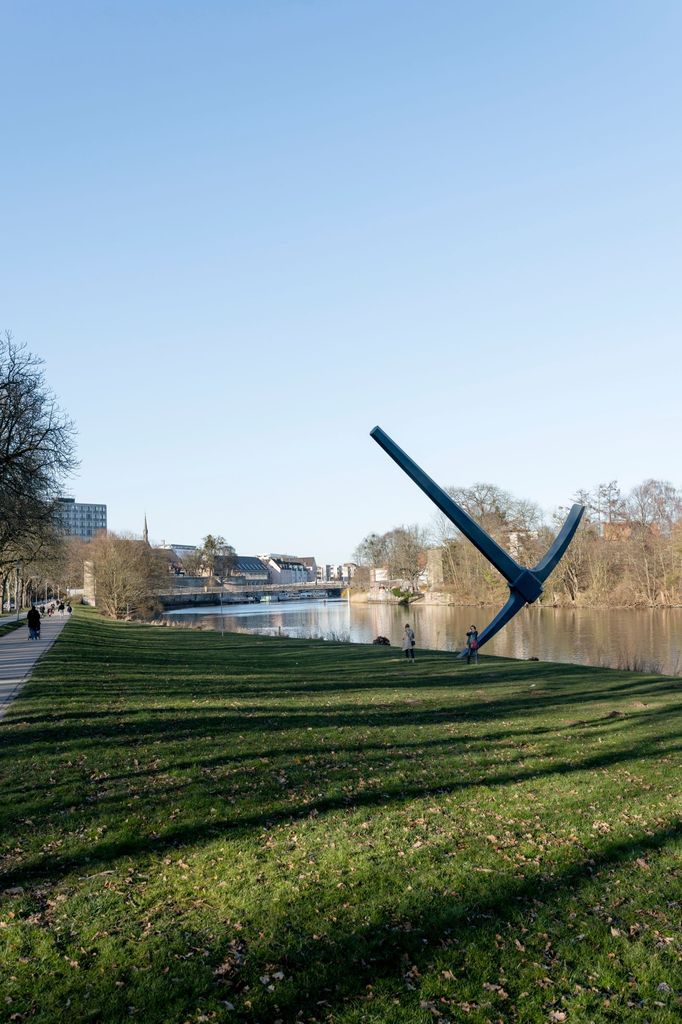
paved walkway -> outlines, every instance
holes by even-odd
[[[41,635],[39,641],[28,640],[28,630],[25,623],[15,630],[0,637],[0,719],[3,717],[11,701],[17,694],[32,671],[36,663],[43,653],[50,648],[70,617],[57,615],[51,616],[43,616],[41,620]]]

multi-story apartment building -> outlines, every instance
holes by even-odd
[[[317,578],[318,582],[339,582],[337,581],[347,582],[351,581],[357,569],[356,563],[344,563],[340,565],[331,565],[329,564],[317,566]]]
[[[62,497],[58,499],[59,507],[58,512],[64,531],[70,536],[74,536],[84,540],[90,540],[98,533],[107,529],[107,506],[103,504],[80,503],[69,497]]]
[[[260,560],[268,566],[270,582],[274,584],[278,583],[283,584],[302,583],[314,581],[316,577],[316,564],[314,559],[291,555],[270,553],[257,556]]]

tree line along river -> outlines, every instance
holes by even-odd
[[[682,675],[682,609],[654,610],[567,608],[554,609],[532,607],[524,610],[485,646],[485,653],[520,659],[535,657],[542,661],[565,662],[617,668],[632,668]],[[164,618],[174,623],[184,623],[228,631],[307,638],[337,639],[355,643],[370,643],[379,635],[387,637],[396,648],[400,647],[405,622],[412,624],[417,638],[417,648],[455,651],[464,647],[466,631],[472,623],[482,630],[496,612],[498,608],[414,605],[409,608],[384,604],[350,604],[346,601],[329,599],[225,606],[222,616],[219,608],[183,609],[165,613]]]

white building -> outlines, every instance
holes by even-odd
[[[344,563],[339,565],[329,564],[321,565],[316,567],[316,577],[319,583],[330,582],[350,582],[357,571],[357,563]]]
[[[270,553],[257,556],[261,561],[267,563],[271,584],[282,584],[307,583],[315,580],[316,566],[313,558],[313,569],[308,565],[305,560],[297,556]]]

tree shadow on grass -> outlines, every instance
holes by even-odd
[[[41,708],[42,722],[15,714],[1,735],[6,782],[46,764],[54,779],[34,820],[22,826],[45,838],[43,850],[13,867],[10,859],[0,889],[16,885],[51,893],[68,876],[125,868],[120,860],[131,858],[142,871],[174,851],[198,851],[218,839],[228,857],[238,849],[256,850],[270,830],[311,818],[323,827],[343,828],[344,817],[436,798],[489,790],[565,777],[577,789],[581,772],[603,777],[611,768],[659,761],[677,751],[676,713],[670,705],[611,718],[602,709],[636,697],[669,696],[681,683],[660,678],[603,673],[598,691],[590,692],[591,670],[562,666],[493,665],[472,673],[454,669],[442,655],[422,659],[424,678],[409,677],[402,664],[389,671],[379,653],[339,651],[339,664],[329,673],[327,647],[311,682],[300,686],[295,660],[305,648],[234,644],[230,680],[215,679],[187,664],[172,681],[142,684],[125,678],[136,658],[141,679],[152,665],[162,665],[158,642],[123,644],[115,665],[106,640],[110,682],[91,686],[88,679],[103,669],[95,655],[71,686],[69,658],[30,685],[17,711]],[[383,980],[395,990],[405,970],[404,956],[425,967],[428,951],[446,935],[465,948],[488,949],[503,926],[526,920],[534,900],[543,899],[560,918],[571,893],[590,881],[593,871],[625,862],[634,851],[654,850],[679,834],[662,828],[659,833],[608,846],[590,863],[577,860],[552,879],[527,866],[524,879],[500,875],[477,889],[473,876],[460,895],[430,892],[416,880],[413,893],[361,926],[334,903],[338,919],[317,940],[305,926],[304,894],[277,917],[266,891],[243,940],[218,919],[209,940],[199,927],[172,928],[151,947],[133,901],[129,907],[134,937],[147,951],[143,966],[118,990],[116,971],[71,973],[59,990],[73,993],[72,1020],[91,1019],[94,1008],[107,1023],[131,1019],[128,1006],[155,994],[144,1019],[150,1024],[191,1019],[204,999],[229,1020],[220,1000],[236,1002],[240,1020],[294,1020],[300,1010],[317,1017],[363,997],[366,985]],[[141,794],[105,790],[116,778],[162,784]],[[294,981],[281,983],[270,996],[259,980],[277,962]],[[252,670],[238,652],[262,653],[266,664],[258,682],[241,682]],[[163,767],[117,772],[115,766],[137,758],[162,759]],[[44,707],[85,702],[84,712],[49,717]],[[279,772],[306,780],[306,789],[279,790]],[[371,704],[371,699],[405,687],[405,703]],[[49,985],[41,993],[43,1021],[59,1019],[63,1001],[49,1017]],[[501,760],[515,737],[522,741],[517,763]],[[343,770],[325,777],[333,751],[344,761]],[[6,811],[8,824],[27,810],[20,800]],[[379,779],[370,791],[360,785],[371,769]],[[229,745],[241,736],[255,749],[236,750]],[[218,772],[224,768],[237,771],[237,786]],[[598,729],[607,746],[599,749],[590,734]],[[569,736],[587,750],[560,747]],[[528,693],[530,683],[543,681],[539,697]],[[168,815],[176,793],[182,816]],[[366,686],[348,678],[349,671],[370,679]],[[194,696],[214,701],[209,707],[191,703]],[[282,707],[294,695],[308,704]],[[251,985],[252,1005],[247,1008],[244,984]],[[243,700],[240,712],[223,702]],[[234,810],[218,800],[233,795]],[[178,642],[175,654],[184,656],[188,648]],[[208,816],[213,799],[222,812]],[[60,852],[62,837],[73,844]]]
[[[382,688],[368,683],[360,691],[360,703],[341,703],[333,699],[347,689],[334,682],[281,691],[282,700],[324,693],[331,697],[328,705],[282,708],[277,704],[248,704],[249,698],[272,699],[274,693],[266,687],[223,683],[218,686],[208,678],[182,679],[174,687],[165,682],[140,688],[128,683],[99,685],[90,689],[79,682],[60,686],[34,681],[15,702],[5,723],[20,726],[13,731],[4,728],[2,750],[6,752],[13,746],[32,747],[42,743],[52,748],[57,738],[60,746],[72,740],[97,742],[108,739],[121,740],[122,728],[134,739],[172,738],[173,733],[186,738],[213,730],[241,733],[268,730],[353,727],[358,726],[389,728],[467,722],[487,722],[557,711],[575,705],[576,711],[617,699],[665,697],[682,690],[682,682],[665,677],[613,680],[610,685],[588,690],[566,690],[566,680],[560,675],[562,692],[551,689],[552,673],[542,675],[542,687],[532,694],[527,690],[511,692],[507,675],[501,684],[493,677],[477,676],[477,689],[485,688],[486,698],[473,700],[463,694],[453,693],[450,679],[439,674],[419,681],[410,678],[403,704],[377,705],[368,700],[369,694]],[[446,689],[456,703],[420,710],[419,705],[426,701],[426,693]],[[104,709],[64,710],[63,703],[76,696],[79,703],[108,704]],[[245,701],[241,709],[224,703],[206,707],[202,701],[219,696],[223,702]],[[30,709],[48,699],[55,712],[34,713]],[[186,699],[180,704],[155,707],[149,701],[171,701],[181,694]],[[143,702],[143,707],[130,706],[135,699]],[[396,685],[384,685],[395,693]],[[200,698],[202,702],[198,708],[194,701]]]
[[[550,749],[529,753],[530,742],[554,736],[562,745],[564,733],[574,739],[596,729],[608,733],[627,733],[627,743],[614,758],[623,760],[664,752],[664,735],[645,745],[635,741],[633,729],[648,725],[652,719],[660,718],[665,721],[669,733],[675,736],[675,715],[669,707],[644,709],[626,714],[608,713],[589,720],[579,720],[562,725],[529,727],[522,719],[495,731],[449,730],[443,737],[410,741],[396,734],[396,729],[381,742],[350,743],[338,736],[331,745],[325,732],[319,739],[316,730],[305,745],[299,743],[298,726],[292,726],[288,717],[277,721],[274,731],[281,738],[290,728],[295,728],[291,744],[274,747],[270,743],[245,750],[214,754],[215,745],[198,749],[192,758],[178,757],[177,744],[187,739],[185,732],[178,737],[171,719],[163,733],[167,746],[156,750],[149,765],[123,771],[106,771],[106,787],[128,781],[141,783],[174,774],[174,791],[185,789],[191,783],[176,779],[179,773],[196,771],[198,766],[204,772],[266,762],[285,772],[292,760],[306,758],[313,762],[310,771],[315,772],[320,764],[331,766],[331,757],[361,757],[365,768],[390,757],[398,768],[401,759],[454,756],[492,750],[492,757],[479,761],[482,768],[499,760],[498,756],[513,755],[523,767],[529,761],[546,760],[557,752]],[[70,796],[60,805],[60,786],[53,784],[47,786],[34,782],[14,785],[10,782],[3,790],[7,804],[5,815],[6,822],[26,816],[20,804],[12,815],[12,802],[29,794],[34,798],[31,813],[40,813],[43,809],[35,807],[35,797],[42,792],[48,797],[43,810],[53,814],[75,802]],[[83,719],[76,713],[59,716],[53,728],[58,728],[60,741],[64,740],[63,718],[87,724],[105,722],[115,717],[112,711],[87,713]],[[96,746],[103,737],[120,739],[120,725],[115,725],[112,732],[100,732],[97,725],[88,729],[88,742]],[[224,724],[224,715],[216,708],[217,718],[202,722],[195,732],[203,739],[208,731],[221,733],[215,726]],[[173,710],[140,709],[126,712],[125,717],[134,721],[150,712],[159,716],[171,715]],[[425,721],[425,714],[410,712],[410,719],[397,727],[401,732]],[[257,735],[263,734],[265,722],[272,724],[272,713],[266,713],[254,730]],[[371,722],[376,727],[384,727],[388,708]],[[128,728],[126,740],[140,740],[140,731]],[[336,717],[325,710],[324,723],[338,725]],[[99,807],[115,798],[108,793],[97,798]],[[467,714],[455,717],[462,726],[473,724]],[[149,739],[147,731],[143,728],[142,737]],[[115,799],[130,799],[125,794]],[[80,738],[81,732],[78,728],[74,734]],[[98,783],[90,789],[101,789]],[[26,740],[26,729],[21,734]]]
[[[415,699],[407,695],[422,692],[412,684],[403,703],[362,703],[334,702],[289,706],[266,702],[260,689],[258,704],[197,706],[189,701],[170,707],[130,706],[130,685],[112,686],[105,695],[95,689],[101,703],[114,697],[123,706],[70,712],[59,710],[41,721],[20,715],[25,705],[18,706],[10,729],[4,729],[0,764],[5,764],[5,829],[27,817],[27,794],[30,814],[54,823],[59,812],[78,813],[88,826],[130,807],[131,791],[110,792],[116,781],[151,782],[136,806],[138,814],[147,806],[154,821],[159,801],[181,793],[188,808],[232,793],[231,804],[245,797],[239,783],[213,780],[211,772],[220,768],[259,768],[257,798],[266,805],[262,813],[230,816],[140,835],[136,840],[108,841],[71,856],[42,858],[13,873],[11,878],[61,875],[93,858],[106,861],[242,831],[273,821],[294,820],[307,815],[461,791],[476,786],[497,786],[615,766],[638,759],[651,760],[677,751],[674,739],[681,709],[655,707],[601,714],[596,718],[532,726],[531,721],[571,709],[583,716],[593,701],[602,707],[610,701],[669,693],[658,681],[625,679],[618,674],[595,693],[566,691],[564,675],[557,673],[564,689],[529,696],[527,688],[509,692],[509,684],[494,686],[486,697],[454,696],[449,706],[424,706],[428,695]],[[330,754],[352,760],[352,769],[331,778],[336,794],[296,804],[296,792],[284,805],[271,777],[273,770],[300,773],[296,760],[307,759],[304,769],[311,780],[329,766]],[[576,744],[596,729],[610,740],[608,749],[565,757],[562,750],[528,751],[528,743],[565,735]],[[24,763],[50,756],[55,776],[41,792],[38,782],[12,786]],[[391,763],[374,792],[357,793],[358,773],[373,770],[383,757]],[[131,763],[146,743],[151,765],[132,771],[111,771],[111,749]],[[95,757],[86,770],[69,774],[71,760],[105,751],[105,783],[100,780]],[[396,783],[396,775],[404,766],[415,775],[415,762],[420,760],[430,768],[429,785],[415,779]],[[421,728],[446,729],[446,735],[413,739]],[[636,734],[659,721],[666,726],[652,738]],[[226,699],[237,700],[242,691],[222,686],[220,693]],[[517,738],[520,742],[516,766],[506,757]],[[163,699],[164,694],[146,687],[142,692],[144,699]],[[374,735],[359,743],[356,730],[372,730]],[[188,681],[171,689],[187,698]],[[79,683],[66,689],[84,700]],[[263,737],[278,737],[279,747],[261,742]],[[234,750],[233,739],[244,740],[248,748]],[[463,753],[477,762],[462,769]],[[325,692],[334,699],[339,687],[328,685]],[[180,774],[202,772],[200,781]],[[625,742],[611,749],[621,732]],[[200,679],[191,688],[204,693]],[[37,701],[35,685],[28,706]],[[442,674],[436,673],[436,686],[442,685]],[[263,759],[272,767],[258,767]]]
[[[577,859],[552,874],[474,876],[456,895],[431,890],[414,877],[414,890],[368,913],[362,925],[354,912],[324,920],[317,935],[310,911],[310,894],[304,892],[285,908],[273,909],[264,891],[262,904],[239,929],[214,917],[183,919],[179,928],[168,929],[155,940],[145,932],[134,939],[143,952],[136,958],[144,970],[71,972],[53,994],[51,986],[38,983],[33,988],[33,1015],[42,1023],[59,1017],[68,995],[73,1021],[97,1020],[112,1024],[130,1020],[131,1004],[147,1024],[177,1024],[204,1010],[216,1021],[334,1021],[351,1007],[368,1009],[374,992],[405,1004],[416,1016],[425,1004],[438,1006],[445,1019],[468,1019],[456,1009],[458,999],[496,1002],[496,982],[502,976],[507,992],[494,1017],[523,998],[522,988],[531,973],[538,979],[553,974],[558,988],[539,997],[545,1013],[532,1019],[549,1019],[549,1009],[563,990],[571,999],[595,961],[579,954],[574,932],[566,927],[571,904],[602,875],[624,867],[636,857],[649,857],[680,839],[682,827],[672,826],[621,841],[604,843],[599,851]],[[527,959],[538,956],[535,973],[512,945],[517,936],[535,944]],[[434,984],[439,991],[456,993],[452,1009],[434,1001]],[[612,979],[621,974],[623,989],[627,987],[628,967],[610,963]],[[595,1018],[600,1018],[603,996],[597,997]],[[603,931],[614,921],[603,912]],[[446,966],[454,984],[442,978]]]
[[[488,762],[479,760],[466,778],[453,778],[453,768],[449,760],[443,767],[442,778],[432,778],[439,766],[431,750],[431,781],[427,784],[414,781],[394,782],[395,771],[408,760],[412,762],[422,755],[381,751],[391,758],[391,771],[372,791],[358,790],[357,770],[334,778],[334,793],[296,801],[281,798],[276,785],[270,776],[261,781],[258,803],[270,803],[259,813],[243,813],[237,808],[231,817],[189,820],[158,832],[149,826],[149,831],[93,842],[66,855],[48,853],[0,874],[0,886],[9,887],[45,879],[54,880],[77,871],[110,866],[123,857],[157,856],[173,849],[204,844],[221,837],[239,839],[256,830],[341,811],[347,812],[405,803],[437,796],[452,796],[481,786],[490,789],[610,768],[633,761],[659,760],[682,749],[682,744],[671,742],[666,746],[657,738],[637,745],[559,761],[542,754],[543,763],[509,769],[505,763],[497,763],[498,770],[490,771]],[[117,826],[110,816],[116,814],[127,821],[131,806],[130,792],[98,797],[93,803],[67,808],[80,816],[80,828],[92,829],[102,820],[110,834]],[[203,777],[201,781],[173,782],[168,788],[168,795],[182,798],[186,808],[204,807],[211,794],[219,795],[211,782]],[[136,814],[142,814],[147,805],[150,822],[165,794],[162,787],[135,804]],[[60,811],[52,799],[45,807],[46,820],[53,820]],[[34,829],[40,809],[23,806],[19,813],[24,817],[30,809]],[[6,816],[5,828],[10,828],[14,816],[11,812]],[[293,771],[291,764],[277,770]],[[533,759],[526,753],[524,761]],[[344,785],[353,790],[344,792]]]
[[[580,720],[563,725],[529,727],[523,720],[496,731],[476,732],[451,732],[440,738],[409,741],[395,735],[378,742],[348,743],[334,744],[334,751],[350,755],[410,756],[410,751],[414,751],[414,756],[448,750],[451,754],[458,748],[476,751],[500,743],[503,749],[527,750],[530,742],[548,736],[560,736],[565,731],[579,731],[596,728],[617,729],[641,724],[646,717],[657,715],[670,720],[670,708],[638,712],[615,718],[610,713],[588,721]],[[327,739],[322,744],[315,734],[304,746],[295,735],[293,744],[274,747],[269,742],[257,748],[213,755],[206,751],[190,759],[178,758],[172,747],[179,741],[173,729],[176,719],[171,717],[167,731],[168,749],[156,752],[151,765],[123,771],[107,771],[108,784],[130,780],[137,780],[195,769],[199,760],[204,770],[261,761],[265,758],[274,763],[283,758],[312,757],[323,759],[329,756],[331,749]],[[56,713],[45,720],[63,736],[62,721],[82,722],[93,742],[99,738],[97,722],[107,722],[116,717],[115,711],[110,710],[102,712],[70,713]],[[7,797],[47,790],[54,796],[54,786],[46,787],[33,782],[22,785],[8,785],[3,790]],[[182,708],[148,709],[126,709],[125,718],[150,715],[168,718],[186,709]],[[33,725],[35,721],[22,717],[17,723],[23,730],[26,722]],[[211,712],[222,717],[225,708],[215,707]],[[287,730],[280,728],[276,730],[279,737]],[[530,758],[526,751],[523,760]],[[204,735],[204,728],[197,731]]]
[[[323,949],[310,935],[294,936],[291,942],[282,944],[281,960],[296,978],[298,971],[304,974],[305,984],[292,986],[277,997],[277,1013],[292,1021],[303,1004],[314,1012],[324,998],[332,1009],[350,1000],[366,997],[368,985],[376,986],[386,977],[394,983],[402,978],[410,962],[425,970],[438,942],[444,938],[464,948],[467,960],[476,963],[472,948],[482,943],[488,955],[498,932],[515,921],[517,935],[523,923],[529,923],[528,908],[532,902],[536,915],[539,904],[544,904],[548,927],[566,920],[562,908],[580,887],[593,882],[595,874],[661,848],[680,839],[682,835],[682,825],[674,825],[628,840],[608,843],[597,853],[575,862],[553,876],[536,875],[519,881],[509,876],[501,881],[496,879],[490,895],[472,899],[465,890],[456,899],[423,891],[415,900],[409,897],[406,912],[396,905],[390,921],[372,920],[363,929],[338,927],[327,936]],[[281,924],[281,933],[287,935],[285,918]]]

